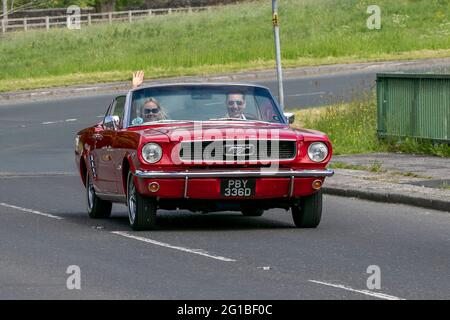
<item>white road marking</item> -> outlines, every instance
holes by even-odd
[[[294,97],[303,96],[316,95],[320,95],[328,93],[324,91],[320,91],[322,92],[317,92],[305,93],[301,93],[289,95],[287,96]]]
[[[50,121],[40,123],[43,125],[55,124],[58,123],[69,122],[73,122],[79,120],[77,119],[74,118],[70,119],[62,120]]]
[[[377,298],[389,300],[405,300],[405,299],[394,296],[381,293],[379,293],[367,290],[357,290],[347,286],[336,284],[329,283],[315,280],[309,280],[309,282],[311,282],[324,285],[333,287],[363,294],[369,296],[377,297]]]
[[[191,249],[172,245],[162,242],[142,237],[132,235],[126,232],[116,231],[112,231],[111,233],[136,240],[145,242],[160,246],[169,248],[186,252],[203,256],[226,262],[233,262],[237,260],[211,254],[201,249]]]
[[[9,178],[15,178],[13,179],[20,178],[25,178],[46,177],[61,177],[76,176],[80,176],[76,173],[68,172],[46,172],[26,173],[2,172],[0,172],[0,179]]]
[[[61,121],[49,121],[47,122],[42,122],[41,124],[45,125],[52,124],[59,122]]]
[[[0,206],[11,208],[25,212],[43,216],[54,219],[61,220],[64,218],[57,216],[35,210],[25,208],[12,205],[4,203],[0,203]]]

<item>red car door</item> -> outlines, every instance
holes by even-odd
[[[101,125],[98,130],[94,133],[95,145],[93,154],[97,177],[95,184],[97,191],[101,193],[112,194],[117,193],[116,184],[116,180],[113,160],[112,155],[112,146],[116,135],[116,131]],[[105,117],[113,114],[117,101],[115,98],[114,100],[108,109],[108,111]]]

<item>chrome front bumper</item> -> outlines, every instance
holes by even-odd
[[[168,171],[170,172],[162,171],[146,171],[136,170],[133,175],[140,178],[154,178],[152,179],[161,178],[179,178],[183,179],[196,178],[248,178],[254,177],[256,178],[271,177],[284,177],[288,178],[299,177],[329,177],[333,175],[335,171],[326,169],[322,170],[272,170],[274,169],[266,170],[263,169],[259,170],[204,170]]]

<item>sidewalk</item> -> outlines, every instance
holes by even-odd
[[[430,156],[422,156],[406,154],[384,153],[365,154],[342,156],[333,156],[332,165],[335,171],[335,175],[327,180],[324,187],[324,192],[330,194],[360,198],[377,201],[406,204],[432,209],[441,210],[450,212],[450,158],[442,158]]]

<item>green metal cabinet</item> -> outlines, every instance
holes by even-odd
[[[377,107],[378,135],[380,138],[387,137],[409,137],[433,140],[443,142],[450,142],[450,75],[424,74],[403,74],[397,73],[385,74],[377,74]]]

